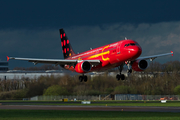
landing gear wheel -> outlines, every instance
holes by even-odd
[[[116,76],[116,78],[119,82],[120,78],[121,80],[125,80],[125,75],[123,74],[119,75],[118,73]]]
[[[82,75],[84,76],[79,76],[79,81],[81,82],[85,81],[83,82],[87,82],[87,76]]]
[[[132,69],[128,69],[127,72],[128,73],[132,73]]]
[[[83,76],[79,76],[79,81],[82,82],[83,80]]]
[[[117,81],[118,80],[119,81],[121,77],[120,76],[118,73],[116,76]]]
[[[121,80],[125,80],[125,75],[123,74],[121,74]]]
[[[117,73],[116,78],[119,82],[120,78],[122,80],[126,79],[125,78],[124,74],[121,74],[123,67],[124,64],[122,64],[118,67],[120,74],[118,74]]]
[[[87,76],[84,76],[84,82],[87,82]]]

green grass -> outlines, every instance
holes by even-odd
[[[0,110],[0,120],[90,120],[94,119],[97,120],[180,120],[180,113],[156,112],[135,112],[115,111],[72,111],[52,110]],[[107,103],[107,106],[162,106],[166,107],[171,106],[180,106],[180,101],[168,101],[164,104],[159,101],[146,101],[144,104],[144,101],[102,101],[99,103],[93,103],[89,105],[94,106],[106,106]],[[30,104],[35,105],[35,104],[48,105],[83,105],[79,103],[68,103],[70,102],[64,103],[53,103],[56,102],[60,102],[58,101],[10,101],[8,102],[13,102],[26,104]],[[49,103],[34,103],[36,102],[51,102]],[[0,101],[0,103],[7,102],[9,101]],[[118,102],[116,103],[111,103],[113,102]],[[31,102],[29,103],[26,102]]]
[[[40,103],[32,104],[34,103],[31,103],[27,104],[22,104],[25,105],[57,105],[62,106],[66,105],[77,106],[107,106],[105,105],[110,106],[153,106],[168,107],[180,107],[180,104],[174,103],[110,103],[104,104],[100,103],[84,104],[79,103],[77,104],[70,103],[62,104],[50,103],[46,103],[42,104],[44,103]]]
[[[171,107],[169,106],[176,107],[180,107],[180,103],[173,102],[175,103],[170,102],[168,103],[169,102],[165,103],[158,102],[160,103],[113,103],[101,104],[103,103],[95,104],[90,104],[93,105],[97,106],[95,105],[99,106],[97,105],[102,106],[107,106],[105,105],[110,106],[161,106],[164,107],[162,106],[167,107]]]
[[[54,101],[0,101],[3,105],[58,105],[62,106],[64,105],[81,106],[107,106],[105,105],[110,106],[156,106],[169,107],[173,106],[171,107],[180,107],[180,101],[167,101],[167,103],[162,103],[159,101],[99,101],[93,102],[92,100],[92,103],[88,105],[86,103],[85,105],[81,104],[81,102],[72,103],[68,102]],[[58,102],[60,103],[55,103]],[[4,103],[5,102],[7,103]],[[100,103],[97,103],[98,102]]]
[[[49,110],[0,110],[0,120],[93,120],[91,119],[100,120],[141,120],[176,120],[180,119],[180,114],[178,113],[164,113],[146,112],[133,112],[111,111],[113,112],[109,111],[67,111]]]

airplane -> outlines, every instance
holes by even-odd
[[[116,79],[119,80],[123,80],[125,79],[125,75],[121,73],[125,64],[129,67],[128,68],[127,73],[131,73],[133,68],[134,71],[143,71],[148,67],[148,63],[147,60],[153,61],[155,58],[168,55],[172,55],[173,57],[173,52],[166,53],[162,54],[143,57],[138,57],[142,54],[142,49],[140,45],[135,41],[130,39],[124,38],[126,39],[122,40],[106,45],[93,49],[87,51],[82,53],[76,54],[74,52],[66,33],[65,33],[64,29],[59,29],[61,42],[62,50],[64,58],[65,59],[43,59],[29,58],[7,57],[8,62],[10,60],[8,59],[23,60],[35,63],[33,64],[35,65],[39,63],[42,63],[59,65],[64,68],[69,70],[72,71],[82,74],[83,75],[79,76],[79,81],[82,82],[87,82],[87,76],[83,74],[85,74],[90,72],[94,72],[103,71],[117,67],[118,67],[120,73],[116,75]]]

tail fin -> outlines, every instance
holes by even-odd
[[[75,55],[75,54],[70,43],[64,30],[63,29],[59,29],[61,41],[63,56],[64,54],[64,59],[68,59],[66,58],[73,56],[71,55]]]

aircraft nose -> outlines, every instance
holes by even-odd
[[[140,55],[142,52],[142,48],[140,46],[136,46],[134,50],[136,53],[136,54]]]
[[[140,56],[142,52],[142,48],[139,46],[134,46],[133,49],[132,48],[130,53],[132,53],[134,59],[135,58],[136,58]]]
[[[136,52],[137,51],[141,53],[142,52],[142,48],[139,46],[137,46],[136,48]]]

